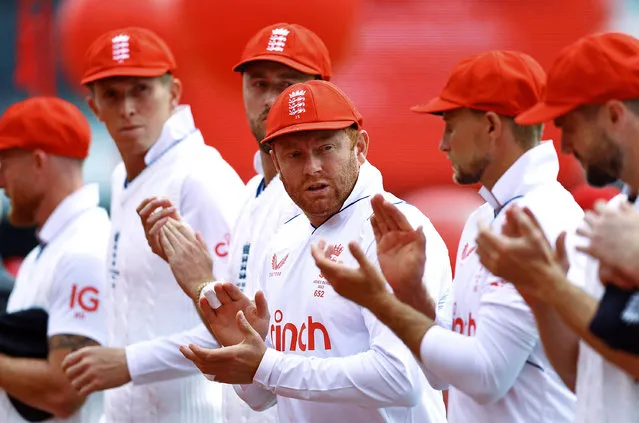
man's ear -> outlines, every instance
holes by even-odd
[[[504,129],[503,126],[503,122],[501,118],[497,113],[491,112],[487,112],[483,115],[487,122],[488,136],[494,140],[500,138]]]
[[[181,97],[183,91],[183,87],[181,81],[174,77],[171,81],[170,89],[171,99],[171,105],[172,109],[173,109],[179,106]]]
[[[363,129],[358,132],[356,141],[355,146],[355,153],[359,163],[361,164],[365,163],[369,145],[370,140],[369,135],[366,130]]]
[[[93,95],[90,95],[86,97],[86,101],[88,105],[98,120],[98,121],[103,122],[101,118],[100,117],[99,110],[97,106]]]

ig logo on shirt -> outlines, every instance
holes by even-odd
[[[88,286],[80,287],[75,283],[72,288],[69,308],[74,311],[74,317],[80,319],[84,318],[86,312],[91,313],[97,311],[99,304],[99,293],[98,289],[92,286]]]

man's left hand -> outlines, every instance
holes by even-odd
[[[243,332],[238,328],[236,321],[238,312],[242,311],[247,319],[260,335],[262,339],[266,339],[270,317],[267,301],[262,291],[258,291],[255,296],[255,300],[251,301],[237,286],[229,282],[218,282],[213,286],[220,305],[216,309],[211,308],[206,298],[201,298],[199,304],[203,317],[208,323],[211,331],[222,346],[229,346],[241,343],[244,338]]]
[[[203,374],[215,376],[215,381],[230,384],[251,384],[267,349],[266,345],[260,336],[249,323],[241,310],[236,317],[238,327],[244,335],[244,340],[239,344],[218,349],[207,349],[192,344],[188,346],[181,346],[180,350],[186,358],[192,361]]]
[[[480,224],[480,229],[476,240],[477,246],[477,253],[483,266],[494,275],[512,283],[522,295],[544,301],[556,290],[559,282],[564,280],[567,267],[567,256],[565,246],[565,232],[558,237],[555,250],[548,242],[539,224],[530,210],[513,206],[506,211],[508,233],[515,236],[496,235],[486,224]]]
[[[162,227],[160,237],[164,251],[173,274],[183,291],[196,303],[199,299],[199,288],[203,283],[213,281],[213,260],[205,243],[200,234],[195,232],[186,222],[171,219]]]

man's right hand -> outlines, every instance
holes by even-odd
[[[181,288],[195,303],[199,300],[200,288],[204,283],[215,280],[213,272],[213,261],[206,244],[201,235],[197,233],[184,221],[179,221],[169,218],[167,223],[163,225],[160,231],[160,241],[173,275]]]
[[[229,346],[241,343],[246,335],[237,326],[237,313],[241,310],[252,327],[258,332],[262,339],[266,339],[270,317],[267,303],[264,294],[260,290],[256,293],[254,303],[236,286],[229,282],[217,282],[214,287],[216,295],[222,305],[214,310],[205,298],[200,298],[200,307],[202,314],[209,324],[211,331],[222,346]]]
[[[167,223],[169,218],[179,221],[181,220],[176,208],[169,199],[163,198],[151,197],[146,199],[138,206],[136,210],[141,220],[149,246],[153,252],[164,260],[169,262],[163,248],[160,237],[160,229]]]
[[[372,198],[371,203],[374,214],[371,218],[371,223],[376,240],[378,261],[383,274],[399,300],[411,305],[416,292],[421,293],[424,297],[428,298],[422,281],[426,263],[426,241],[422,226],[414,229],[404,215],[396,206],[384,199],[380,193]]]
[[[88,395],[94,392],[119,387],[131,381],[131,378],[126,358],[126,353],[124,348],[110,348],[99,346],[89,346],[67,355],[62,364],[62,368],[74,388],[82,395]]]

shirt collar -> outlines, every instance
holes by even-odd
[[[540,184],[557,180],[559,169],[559,163],[557,154],[552,141],[543,141],[538,145],[524,153],[499,179],[494,186],[492,190],[482,187],[479,192],[483,199],[497,212],[513,198],[524,195]]]
[[[341,208],[342,210],[358,200],[377,193],[383,192],[383,180],[381,172],[366,160],[360,167],[357,181],[353,189]]]
[[[99,189],[97,184],[90,184],[84,186],[65,198],[54,210],[37,234],[38,239],[41,244],[47,244],[53,240],[69,223],[82,213],[98,206],[99,202]]]
[[[181,105],[176,108],[171,116],[165,123],[162,131],[157,141],[151,147],[145,155],[145,164],[148,166],[156,160],[177,143],[185,138],[196,130],[196,129],[190,106],[186,105]]]

